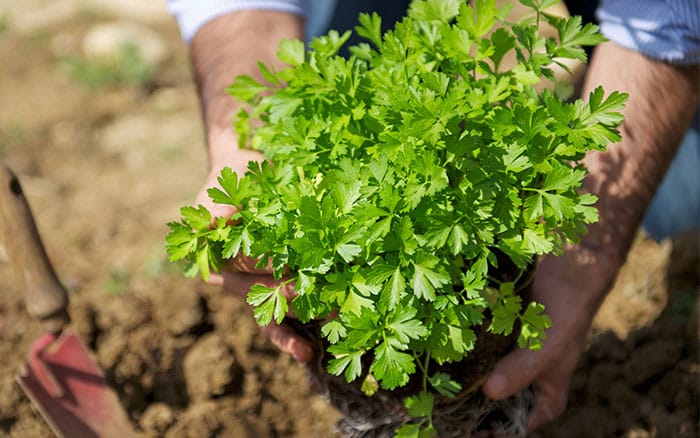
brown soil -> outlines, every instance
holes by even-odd
[[[279,353],[260,335],[244,302],[194,280],[182,279],[179,267],[169,264],[163,250],[166,222],[177,218],[179,207],[191,202],[204,176],[206,161],[195,91],[192,85],[186,52],[171,21],[153,25],[167,43],[169,56],[153,78],[130,85],[85,87],[65,72],[61,58],[79,52],[79,41],[92,24],[112,17],[80,13],[31,31],[14,31],[12,24],[0,25],[0,155],[21,179],[52,262],[70,293],[73,328],[93,350],[136,428],[152,436],[181,437],[332,437],[338,412],[312,391],[301,367]],[[568,411],[537,437],[601,436],[656,437],[699,436],[700,365],[698,342],[698,241],[695,235],[659,244],[640,238],[614,290],[599,315],[572,385]],[[0,436],[23,437],[50,436],[49,429],[13,380],[32,340],[41,334],[40,327],[24,311],[21,288],[7,259],[0,250]]]

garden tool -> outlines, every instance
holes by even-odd
[[[88,348],[78,336],[64,330],[70,321],[67,309],[68,297],[65,289],[60,283],[43,247],[36,225],[17,178],[6,166],[0,163],[0,226],[7,254],[24,283],[26,308],[30,316],[40,321],[46,333],[31,344],[27,362],[23,365],[17,378],[20,385],[57,436],[70,438],[111,437],[125,438],[134,435],[129,420],[116,395],[110,388],[103,372],[96,363]]]

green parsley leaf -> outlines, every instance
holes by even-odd
[[[246,301],[251,305],[255,307],[254,312],[254,316],[259,325],[264,326],[269,325],[273,318],[278,325],[282,322],[288,310],[288,305],[286,297],[282,294],[281,289],[283,285],[281,284],[274,288],[270,288],[260,284],[254,284],[251,288]]]
[[[297,39],[285,39],[280,42],[279,49],[277,53],[278,58],[282,61],[292,65],[293,66],[301,66],[304,61],[304,46],[303,42]]]
[[[405,406],[409,414],[413,417],[428,417],[432,415],[434,402],[434,395],[425,391],[421,391],[418,395],[406,397]]]

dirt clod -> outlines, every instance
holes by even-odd
[[[144,431],[144,432],[156,435],[162,435],[176,420],[175,414],[170,406],[164,403],[153,403],[144,412],[139,422],[139,424]]]
[[[242,373],[231,350],[217,334],[209,334],[200,339],[185,355],[183,368],[186,381],[188,394],[193,401],[205,400],[240,390]]]

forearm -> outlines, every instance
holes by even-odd
[[[673,158],[700,100],[698,66],[679,67],[652,60],[644,56],[611,43],[605,43],[598,47],[594,55],[584,86],[584,97],[599,84],[606,90],[620,90],[629,93],[629,99],[624,112],[625,120],[621,126],[622,141],[609,146],[606,152],[590,153],[584,161],[590,172],[585,184],[587,189],[599,197],[598,207],[601,220],[590,228],[584,242],[605,248],[610,257],[623,260],[635,236],[645,211]]]
[[[303,38],[303,17],[283,12],[250,10],[237,12],[216,18],[202,27],[195,36],[192,42],[192,55],[195,77],[199,91],[209,150],[210,164],[229,162],[226,157],[237,145],[236,135],[230,122],[240,106],[225,91],[237,75],[246,74],[261,80],[257,64],[260,60],[268,65],[281,66],[276,57],[277,49],[280,39]]]
[[[646,210],[687,129],[700,100],[699,93],[698,66],[679,67],[655,61],[609,42],[601,45],[596,49],[584,85],[584,97],[598,85],[602,85],[606,91],[619,90],[629,92],[629,99],[624,112],[625,120],[621,128],[622,141],[609,146],[606,152],[597,152],[589,154],[584,161],[590,172],[585,182],[586,189],[599,197],[598,207],[601,221],[589,227],[589,234],[583,238],[582,246],[602,251],[606,260],[602,262],[613,265],[608,283],[612,283],[617,267],[622,264],[637,231]]]

